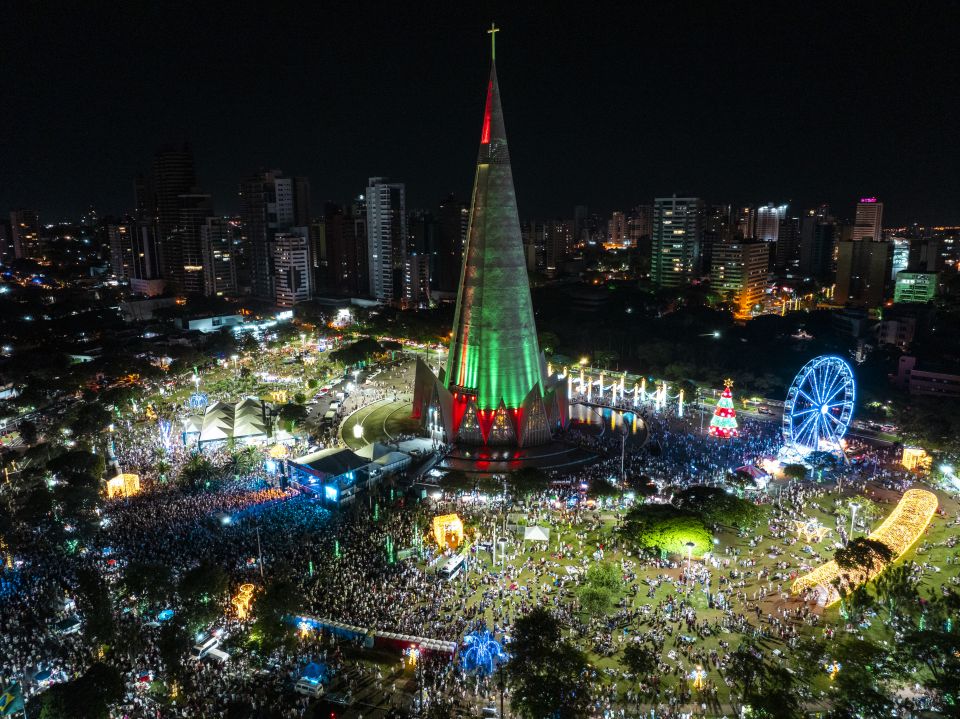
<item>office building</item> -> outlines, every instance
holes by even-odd
[[[855,241],[867,240],[878,241],[882,240],[882,226],[883,204],[874,197],[866,197],[861,199],[856,207],[854,225],[851,239]]]
[[[389,304],[403,302],[403,273],[408,241],[405,196],[405,184],[392,182],[382,177],[370,177],[366,193],[367,231],[369,274],[369,294],[376,300]]]
[[[41,235],[41,229],[38,210],[18,209],[10,213],[11,236],[14,254],[17,259],[43,260],[44,252]]]
[[[934,300],[937,293],[939,274],[935,272],[916,272],[900,271],[896,276],[894,294],[894,300],[895,304],[906,303],[926,303]]]
[[[675,287],[687,284],[698,275],[700,268],[700,250],[703,228],[703,202],[699,198],[674,196],[654,199],[654,210],[650,274],[653,285],[663,287]]]
[[[838,244],[836,282],[834,301],[840,305],[848,304],[869,308],[880,306],[883,302],[889,281],[892,262],[892,243],[887,241],[841,240]]]
[[[954,372],[939,368],[927,367],[922,370],[917,367],[917,357],[904,355],[899,358],[897,384],[900,388],[908,390],[910,394],[915,395],[937,396],[947,398],[960,397],[960,376]]]
[[[15,258],[12,231],[9,223],[4,218],[0,217],[0,262],[4,263],[8,263]]]
[[[241,218],[246,252],[249,258],[249,269],[251,290],[254,297],[267,301],[274,301],[277,293],[274,284],[276,274],[273,264],[275,255],[273,243],[277,233],[294,231],[299,235],[308,236],[310,223],[309,198],[309,181],[303,177],[287,177],[279,170],[258,172],[242,181],[240,188]]]
[[[272,241],[274,278],[272,283],[275,292],[274,303],[281,307],[291,307],[298,303],[309,300],[312,295],[312,264],[310,258],[310,242],[308,229],[304,227],[293,231],[276,233]]]
[[[760,240],[736,240],[714,244],[711,273],[711,288],[725,301],[733,305],[737,318],[746,318],[759,309],[767,283],[770,244]]]
[[[233,244],[234,228],[228,220],[218,217],[208,217],[200,228],[204,285],[203,293],[207,296],[231,296],[237,294],[237,264]]]
[[[907,270],[909,266],[910,250],[910,243],[908,239],[900,237],[891,237],[889,241],[893,244],[892,255],[891,280],[895,280],[898,273]]]
[[[574,242],[573,222],[566,220],[548,220],[542,224],[544,270],[547,274],[554,275],[562,272],[564,263],[570,259]]]

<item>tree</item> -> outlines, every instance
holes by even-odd
[[[512,690],[511,706],[521,715],[533,719],[548,717],[555,719],[580,719],[590,716],[591,704],[591,686],[586,677],[588,666],[586,655],[562,637],[563,626],[557,618],[546,609],[539,607],[516,621],[511,649],[511,658],[506,666],[507,680]]]
[[[605,615],[609,610],[613,603],[613,596],[609,589],[602,587],[588,585],[584,585],[578,589],[577,595],[580,603],[581,608],[587,615],[595,617]]]
[[[203,489],[210,484],[220,480],[221,474],[207,456],[201,452],[195,452],[184,465],[180,474],[179,481],[186,489],[195,490]]]
[[[888,650],[868,640],[846,636],[831,646],[830,651],[840,668],[834,676],[830,710],[827,716],[831,719],[839,719],[849,717],[887,717],[892,715],[894,704],[888,682],[893,676],[892,668],[894,664]]]
[[[193,604],[206,604],[210,602],[217,602],[224,598],[229,588],[229,576],[221,567],[210,562],[204,562],[183,574],[178,587],[178,593],[185,602]]]
[[[88,633],[102,643],[110,643],[115,635],[115,627],[113,617],[111,598],[106,583],[96,570],[84,567],[77,568],[77,604],[86,621],[86,628]]]
[[[847,546],[839,549],[835,552],[834,559],[840,568],[849,571],[859,571],[867,574],[873,569],[889,563],[893,558],[893,554],[890,548],[882,542],[864,537],[858,537],[849,542]]]
[[[544,491],[550,487],[550,479],[543,471],[535,467],[528,467],[522,468],[509,477],[509,483],[513,490],[521,497],[527,499],[532,495]]]
[[[29,420],[23,420],[18,425],[18,432],[23,442],[28,446],[36,443],[38,439],[38,432],[36,424]]]
[[[168,597],[173,588],[172,570],[166,565],[155,562],[142,562],[132,561],[125,567],[122,578],[122,584],[126,592],[132,595],[141,597],[148,602],[155,603],[161,602]]]
[[[795,480],[802,480],[806,478],[807,474],[807,468],[801,464],[788,464],[783,467],[783,475]]]
[[[649,645],[635,641],[628,644],[624,651],[623,662],[634,675],[645,678],[657,672],[659,664],[659,655],[655,649]]]
[[[105,430],[111,422],[112,418],[110,412],[100,405],[93,403],[84,403],[75,411],[70,427],[76,437],[81,438],[91,437]]]
[[[440,481],[440,485],[444,491],[454,494],[473,491],[476,485],[476,480],[473,475],[469,475],[465,472],[461,470],[449,470]]]
[[[700,516],[692,512],[668,505],[653,504],[634,507],[626,516],[622,531],[639,549],[649,551],[663,551],[678,555],[685,556],[688,551],[687,543],[692,542],[694,546],[692,552],[699,555],[712,549],[713,537]]]
[[[279,417],[284,424],[287,431],[292,431],[295,425],[302,423],[308,418],[308,411],[304,405],[291,402],[281,406],[279,410]]]
[[[599,616],[608,612],[618,594],[622,589],[623,585],[622,572],[615,564],[607,562],[600,562],[590,566],[586,574],[584,583],[577,593],[581,607],[588,615]]]
[[[800,702],[795,689],[795,681],[791,673],[784,668],[766,661],[761,649],[749,640],[745,640],[730,656],[726,671],[726,677],[732,684],[731,703],[739,702],[737,714],[743,714],[743,707],[750,706],[750,716],[773,719],[791,719],[802,715]]]
[[[721,438],[735,437],[739,433],[731,390],[733,384],[732,380],[728,379],[724,381],[725,387],[718,402],[709,426],[708,431],[711,436]]]
[[[876,578],[874,585],[878,598],[887,612],[889,622],[894,623],[899,619],[904,608],[915,606],[919,600],[917,589],[917,581],[914,575],[912,563],[907,562],[887,569]]]
[[[588,492],[588,496],[592,498],[598,499],[606,497],[614,497],[619,496],[620,490],[612,483],[606,479],[595,479],[590,482]]]
[[[733,527],[739,529],[754,526],[762,516],[762,510],[752,502],[739,498],[720,488],[705,486],[694,486],[684,490],[674,497],[674,506],[696,513],[709,525]]]

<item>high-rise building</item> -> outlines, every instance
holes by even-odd
[[[233,247],[234,228],[227,219],[218,217],[208,217],[200,228],[200,235],[203,259],[204,295],[209,296],[230,296],[237,294],[237,264]]]
[[[836,283],[834,299],[838,304],[849,304],[869,308],[876,307],[882,304],[889,281],[892,262],[892,243],[888,241],[841,240],[838,244]]]
[[[440,292],[455,293],[459,285],[463,259],[463,251],[469,219],[469,207],[452,193],[440,203],[438,219],[438,251],[435,266],[436,271],[432,279],[432,286]]]
[[[895,280],[899,272],[907,270],[909,265],[910,251],[910,242],[907,238],[899,237],[891,237],[889,241],[893,243],[892,257],[891,280]]]
[[[243,181],[240,186],[241,218],[249,262],[251,289],[254,296],[265,301],[274,301],[276,296],[274,281],[276,275],[273,264],[275,255],[273,245],[274,238],[277,233],[297,230],[298,234],[308,234],[310,222],[309,199],[309,181],[303,177],[287,177],[279,170],[259,172]]]
[[[754,237],[762,241],[773,242],[778,242],[780,224],[786,215],[787,205],[782,205],[776,206],[771,203],[755,208]]]
[[[374,299],[387,303],[401,303],[403,298],[403,271],[407,250],[408,234],[404,184],[390,181],[382,177],[370,177],[366,194],[368,254],[369,268],[369,292]]]
[[[44,250],[42,243],[39,211],[26,209],[18,209],[10,212],[10,220],[13,250],[16,258],[39,260],[43,259]]]
[[[943,269],[943,264],[940,248],[940,238],[935,238],[910,239],[907,270],[913,272],[936,272]]]
[[[187,294],[203,294],[204,287],[203,253],[201,239],[201,229],[207,218],[213,214],[212,198],[209,194],[199,193],[191,193],[178,195],[178,216],[175,228],[163,246],[164,253],[176,253],[177,264],[170,267],[170,273],[164,278],[173,282],[179,292]],[[170,255],[165,255],[166,260],[170,261]]]
[[[364,296],[369,290],[366,259],[367,253],[366,224],[366,212],[365,203],[361,196],[354,204],[345,208],[334,204],[327,204],[325,211],[325,227],[327,258],[327,290],[342,296]]]
[[[882,237],[882,225],[883,203],[878,201],[876,197],[863,197],[856,206],[854,226],[851,239],[855,241],[864,240],[880,241]]]
[[[716,204],[705,207],[700,257],[700,261],[703,274],[708,274],[712,266],[713,249],[718,243],[727,242],[733,239],[734,230],[731,225],[731,206],[726,204]]]
[[[800,217],[785,216],[780,222],[775,254],[775,266],[778,271],[792,271],[798,268],[800,260]]]
[[[435,377],[421,360],[418,364],[414,396],[414,415],[420,418],[433,434],[439,432],[443,440],[472,445],[501,445],[526,446],[547,443],[551,437],[551,426],[565,424],[567,412],[565,379],[561,388],[546,387],[545,366],[539,348],[524,257],[509,154],[495,66],[491,67],[472,198],[462,284],[459,289],[448,362],[442,381]]]
[[[162,277],[160,254],[161,243],[158,223],[154,220],[144,220],[133,223],[134,237],[134,255],[132,269],[132,278],[140,280],[155,280]]]
[[[833,266],[834,249],[839,238],[838,228],[834,219],[830,214],[829,208],[825,205],[808,211],[801,219],[800,230],[800,273],[823,282],[829,281],[834,275]]]
[[[274,278],[272,283],[275,289],[274,304],[283,307],[291,307],[298,303],[309,300],[312,295],[312,264],[310,258],[310,242],[308,230],[305,226],[292,231],[276,233],[272,241]]]
[[[179,196],[196,192],[198,183],[195,171],[193,154],[189,145],[185,144],[179,147],[169,146],[160,149],[153,158],[152,174],[149,183],[141,179],[136,186],[137,192],[144,194],[137,197],[138,211],[143,213],[143,217],[154,218],[158,221],[161,239],[165,240],[176,227],[179,219],[180,205]]]
[[[135,223],[127,222],[116,224],[108,224],[106,228],[110,252],[111,271],[114,277],[121,279],[130,279],[134,274],[134,268],[136,253],[136,241],[137,229]]]
[[[8,263],[15,258],[12,231],[10,225],[4,218],[0,217],[0,263]]]
[[[607,249],[622,249],[630,246],[626,217],[622,211],[614,211],[608,223]]]
[[[738,207],[735,214],[734,223],[735,231],[736,235],[744,239],[750,239],[755,237],[756,212],[754,207],[750,205]]]
[[[404,293],[403,305],[407,308],[425,308],[430,306],[430,255],[414,251],[407,254],[404,267],[404,279],[403,283]]]
[[[766,286],[768,270],[770,243],[760,240],[737,240],[714,244],[711,273],[711,286],[724,300],[733,304],[738,318],[746,318],[759,308]]]
[[[674,287],[687,284],[700,272],[700,249],[702,240],[704,205],[700,198],[674,196],[655,199],[650,273],[652,284],[663,287]]]
[[[570,257],[574,241],[573,223],[565,220],[550,220],[542,223],[544,270],[549,274],[558,274],[562,269],[563,265]]]

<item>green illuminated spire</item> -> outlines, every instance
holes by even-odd
[[[474,395],[479,410],[497,410],[502,400],[507,409],[519,408],[532,388],[537,387],[539,395],[543,392],[540,358],[522,242],[495,64],[491,63],[490,73],[462,272],[445,382],[450,391]]]

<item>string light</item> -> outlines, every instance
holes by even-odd
[[[935,514],[938,504],[936,495],[926,490],[910,489],[903,496],[897,506],[878,528],[869,535],[868,539],[880,542],[890,549],[894,561],[900,558],[920,538]],[[886,568],[887,563],[877,562],[866,572],[859,570],[848,572],[841,570],[834,559],[795,580],[791,588],[795,594],[817,587],[822,587],[828,592],[826,605],[834,604],[841,597],[833,582],[839,580],[852,587],[873,579]]]

